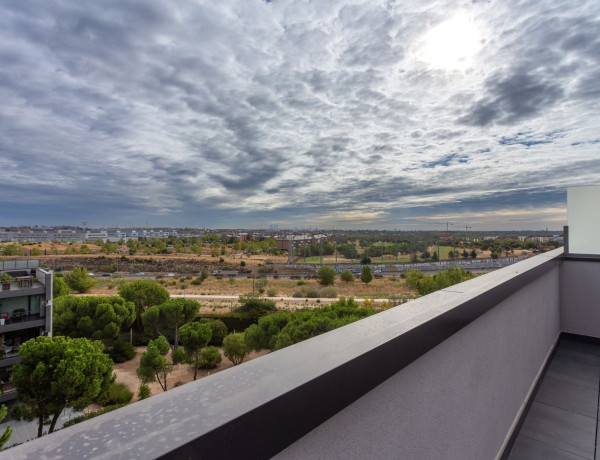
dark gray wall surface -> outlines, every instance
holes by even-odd
[[[559,333],[559,264],[552,270],[523,288],[422,357],[318,427],[278,455],[277,459],[316,458],[341,459],[387,458],[406,459],[493,459],[498,455],[514,421]],[[468,282],[444,290],[447,296],[468,295]],[[482,277],[474,280],[476,284],[485,285],[489,279]],[[517,270],[524,268],[523,264],[517,264]]]
[[[562,262],[560,277],[561,323],[561,329],[566,332],[594,337],[600,337],[600,260],[586,259],[579,260],[567,259]]]

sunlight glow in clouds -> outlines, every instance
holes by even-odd
[[[419,52],[419,57],[430,65],[431,67],[444,70],[464,70],[470,66],[475,55],[481,49],[481,34],[474,21],[465,14],[458,14],[450,19],[435,27],[427,33],[424,45]]]

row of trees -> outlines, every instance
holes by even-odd
[[[416,270],[412,270],[405,273],[406,280],[406,284],[410,287],[415,290],[421,295],[425,295],[436,291],[462,282],[472,278],[475,276],[472,272],[461,267],[453,267],[431,275],[425,275],[420,271]]]
[[[318,270],[317,276],[319,283],[324,286],[333,285],[335,281],[337,274],[335,270],[328,266],[324,265]],[[371,282],[374,278],[371,270],[369,265],[364,265],[361,272],[360,279],[363,283],[367,284]],[[354,282],[355,278],[353,273],[348,270],[344,270],[340,275],[340,279],[346,283]]]

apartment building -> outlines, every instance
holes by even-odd
[[[14,365],[20,362],[19,347],[29,339],[42,335],[52,335],[52,271],[40,268],[37,260],[14,261],[0,262],[0,278],[7,272],[13,279],[11,283],[4,283],[0,292],[0,388],[3,392],[0,396],[0,403],[16,398],[16,391],[12,385],[12,369]]]

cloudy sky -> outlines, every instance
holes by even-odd
[[[101,1],[31,0],[0,3],[0,225],[41,224],[135,225],[257,228],[275,224],[281,227],[424,229],[472,226],[475,230],[561,228],[566,222],[566,187],[600,183],[600,2],[593,0],[396,1],[392,0],[178,0],[109,0]]]

